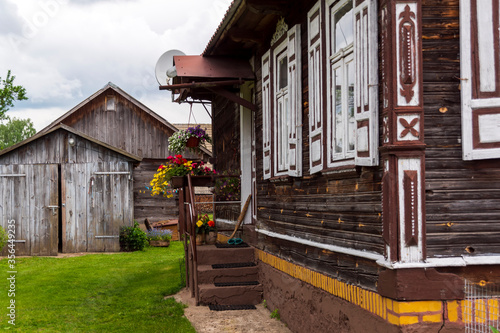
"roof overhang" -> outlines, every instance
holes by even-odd
[[[160,86],[160,90],[170,90],[173,95],[173,100],[180,103],[190,98],[194,100],[212,100],[214,94],[223,96],[239,104],[252,110],[257,110],[254,104],[241,98],[233,92],[234,88],[248,81],[253,81],[255,76],[249,62],[245,59],[211,56],[199,56],[174,56],[174,64],[177,74],[173,79],[173,83],[169,85]]]

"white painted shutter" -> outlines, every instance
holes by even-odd
[[[271,169],[272,171],[271,162],[271,115],[271,77],[270,64],[271,60],[270,55],[270,50],[263,55],[262,60],[262,103],[263,131],[263,175],[264,179],[269,179],[271,176]]]
[[[354,45],[355,67],[355,116],[357,124],[356,133],[356,141],[355,164],[365,166],[374,166],[379,164],[378,140],[378,69],[377,4],[376,0],[366,0],[362,1],[357,1],[357,5],[354,10],[354,28],[355,36]]]
[[[460,0],[461,50],[461,86],[462,108],[462,134],[463,160],[500,158],[500,46],[499,27],[500,15],[500,0]]]
[[[308,12],[308,62],[309,116],[309,141],[310,173],[312,174],[323,170],[323,126],[322,121],[323,117],[322,94],[322,88],[321,35],[321,1],[320,1]]]
[[[302,96],[301,73],[301,59],[300,24],[297,24],[288,31],[288,43],[287,47],[288,65],[288,96],[290,114],[288,128],[288,149],[289,165],[288,174],[291,176],[300,177],[302,174]]]

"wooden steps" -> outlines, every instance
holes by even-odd
[[[218,248],[213,245],[197,246],[198,264],[199,297],[201,305],[253,305],[261,303],[263,290],[262,286],[258,281],[258,268],[255,264],[254,249],[251,247],[241,248]],[[213,264],[227,267],[213,268]]]

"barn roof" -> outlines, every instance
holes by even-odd
[[[54,126],[50,129],[46,128],[46,131],[42,132],[42,131],[31,137],[12,146],[0,151],[0,156],[4,155],[17,149],[27,144],[56,131],[60,129],[71,133],[92,142],[126,157],[134,161],[139,162],[143,159],[142,158],[118,148],[105,143],[72,128],[61,123]]]
[[[46,127],[40,131],[41,133],[47,131],[61,123],[67,118],[73,114],[77,112],[84,106],[100,95],[107,90],[111,89],[136,106],[144,112],[175,132],[179,130],[178,129],[162,117],[153,111],[133,97],[123,90],[111,82],[108,82],[105,86],[83,101],[61,116],[54,121]]]

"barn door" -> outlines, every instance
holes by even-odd
[[[15,256],[26,255],[38,255],[45,256],[58,254],[58,228],[59,212],[58,181],[58,166],[54,164],[47,164],[43,165],[0,165],[0,211],[1,225],[7,230],[15,231]],[[3,250],[2,255],[7,255],[7,247]]]
[[[131,169],[129,162],[106,163],[100,162],[81,164],[67,164],[63,166],[62,196],[65,205],[64,209],[62,226],[63,230],[63,252],[92,252],[119,251],[119,230],[122,225],[132,226],[133,215]]]

